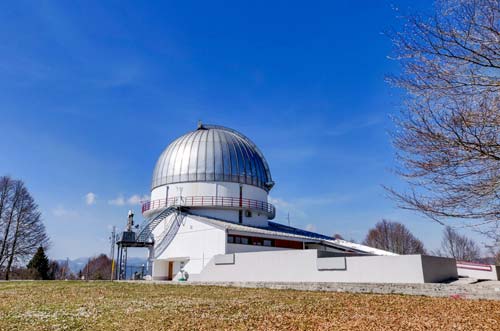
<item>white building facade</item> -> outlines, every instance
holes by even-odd
[[[261,266],[279,266],[282,261],[283,274],[274,276],[276,280],[291,279],[295,281],[345,281],[349,278],[366,280],[366,277],[351,277],[362,269],[358,256],[362,257],[369,268],[366,272],[373,272],[373,265],[381,265],[392,282],[400,282],[412,279],[427,281],[456,277],[456,269],[450,268],[450,261],[439,260],[447,268],[436,270],[436,262],[413,257],[381,261],[381,257],[397,256],[392,253],[272,222],[275,215],[275,207],[268,202],[268,194],[274,185],[269,167],[262,153],[252,141],[237,131],[225,127],[199,124],[197,129],[178,138],[167,147],[158,159],[153,173],[151,200],[143,204],[142,211],[146,221],[137,235],[137,241],[152,241],[148,259],[152,264],[152,279],[157,280],[257,280],[271,277]],[[414,265],[414,270],[421,270],[421,275],[413,277],[400,276],[386,267],[391,262],[403,272],[408,263]],[[327,265],[342,266],[333,268],[321,267]],[[304,267],[297,272],[299,264]],[[253,265],[244,265],[247,260]],[[370,256],[379,260],[369,260]],[[288,272],[291,277],[283,276]]]

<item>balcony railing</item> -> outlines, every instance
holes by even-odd
[[[275,208],[272,204],[262,201],[251,199],[232,197],[208,196],[187,196],[183,197],[173,197],[166,199],[160,199],[144,202],[142,205],[142,213],[159,208],[174,206],[197,207],[219,208],[238,209],[248,209],[262,212],[274,219],[275,212]]]

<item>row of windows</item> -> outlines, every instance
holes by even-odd
[[[232,235],[228,235],[227,238],[227,242],[233,244],[253,245],[260,246],[275,247],[275,241],[272,239],[268,239],[255,237],[251,237]]]

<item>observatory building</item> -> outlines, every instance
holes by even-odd
[[[199,124],[196,130],[189,132],[173,141],[160,155],[153,172],[150,200],[141,205],[145,220],[137,232],[133,232],[130,225],[118,243],[120,247],[148,247],[152,280],[244,281],[295,281],[398,282],[418,283],[440,281],[458,276],[455,261],[451,259],[417,255],[400,256],[392,253],[273,222],[277,210],[267,199],[274,185],[270,168],[263,154],[251,140],[235,130],[220,126]]]

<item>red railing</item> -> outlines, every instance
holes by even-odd
[[[272,204],[262,201],[250,199],[235,197],[205,196],[188,196],[184,197],[173,197],[166,199],[160,199],[151,201],[147,201],[142,204],[142,212],[164,207],[175,206],[198,207],[207,207],[240,208],[248,208],[248,209],[261,211],[271,215],[275,215],[275,208]]]
[[[483,271],[491,272],[493,269],[491,265],[487,264],[477,263],[457,260],[456,262],[457,268],[464,269]]]

